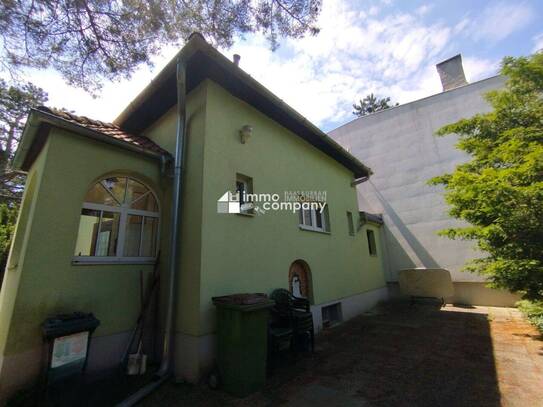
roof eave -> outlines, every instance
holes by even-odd
[[[29,117],[25,126],[21,140],[13,161],[14,168],[25,171],[27,170],[25,164],[26,157],[32,146],[38,130],[42,124],[47,124],[70,131],[83,136],[141,154],[151,158],[160,160],[167,159],[171,159],[171,155],[153,151],[113,138],[102,133],[77,124],[52,114],[33,108],[30,112]]]
[[[186,44],[151,81],[136,97],[113,121],[113,123],[121,127],[141,104],[172,75],[176,75],[177,61],[187,61],[192,55],[198,51],[203,44],[209,45],[201,35],[197,33],[193,33]]]
[[[151,95],[161,87],[171,76],[176,74],[176,65],[178,60],[187,61],[199,51],[204,54],[232,75],[268,99],[274,104],[279,107],[289,116],[319,138],[333,150],[341,159],[333,158],[353,173],[355,179],[371,176],[372,171],[317,127],[275,95],[265,87],[225,57],[208,43],[200,34],[194,33],[189,38],[188,42],[179,52],[144,89],[122,112],[113,122],[122,128],[131,117]]]

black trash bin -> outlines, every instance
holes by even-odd
[[[47,358],[45,377],[47,383],[51,384],[65,378],[80,374],[84,371],[86,365],[91,336],[95,329],[100,325],[100,321],[91,313],[74,312],[70,314],[60,314],[46,319],[42,325],[42,330],[44,338],[48,345]]]

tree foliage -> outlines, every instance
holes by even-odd
[[[390,97],[382,98],[379,99],[372,93],[360,100],[358,106],[357,104],[353,104],[354,109],[353,114],[359,117],[365,116],[371,113],[387,109],[394,106],[398,106],[398,103],[394,104],[390,104]]]
[[[30,107],[43,104],[48,100],[47,92],[31,83],[25,83],[19,86],[10,86],[5,81],[0,79],[0,202],[10,202],[19,200],[22,193],[24,181],[24,175],[12,170],[10,166],[23,130]]]
[[[507,58],[503,60],[501,73],[509,78],[504,89],[487,93],[486,98],[493,108],[490,113],[477,115],[471,118],[458,121],[439,130],[438,135],[454,133],[459,136],[458,147],[472,156],[470,161],[457,167],[453,173],[434,178],[431,183],[444,185],[451,215],[468,222],[469,226],[441,231],[444,235],[455,238],[476,240],[479,248],[487,253],[486,257],[470,261],[465,270],[485,274],[494,286],[522,293],[524,298],[537,301],[543,298],[543,55],[539,53],[529,57]]]
[[[92,91],[98,89],[103,81],[130,76],[141,62],[150,64],[150,58],[158,53],[162,47],[169,44],[180,45],[193,31],[198,31],[218,46],[231,46],[236,35],[259,32],[264,34],[274,50],[278,44],[278,37],[283,36],[297,38],[318,32],[315,23],[320,11],[322,0],[164,0],[160,1],[130,0],[102,1],[98,0],[1,0],[0,5],[0,35],[2,39],[3,53],[0,60],[6,68],[15,73],[23,67],[53,68],[60,72],[70,84]]]
[[[0,286],[1,286],[3,274],[6,266],[9,252],[18,214],[18,205],[11,204],[9,205],[4,203],[0,205]]]

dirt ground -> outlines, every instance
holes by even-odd
[[[307,354],[286,362],[276,370],[262,391],[242,399],[236,399],[219,390],[212,390],[205,386],[168,383],[142,402],[142,406],[312,406],[513,406],[532,407],[543,406],[543,339],[515,308],[471,307],[423,305],[389,304],[342,324],[319,335],[315,355]]]

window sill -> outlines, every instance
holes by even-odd
[[[116,257],[106,258],[102,257],[94,258],[89,258],[76,256],[72,258],[72,265],[78,266],[93,265],[152,265],[156,263],[156,258],[120,258]]]
[[[331,233],[332,232],[317,229],[313,228],[303,225],[299,225],[299,229],[305,231],[313,232],[323,234],[330,235]]]
[[[241,216],[246,217],[255,217],[255,213],[253,212],[254,213],[248,212],[240,212],[235,214]]]

